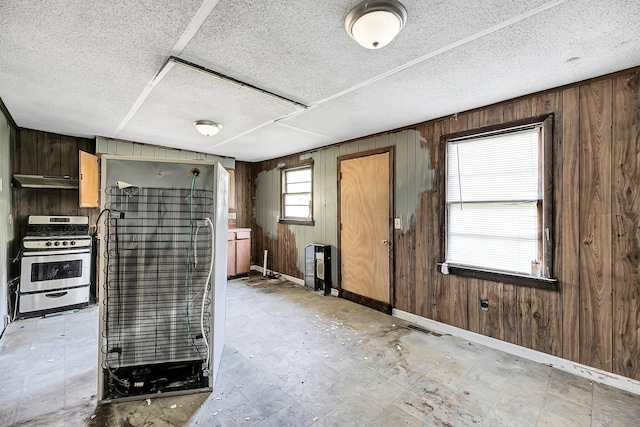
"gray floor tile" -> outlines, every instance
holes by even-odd
[[[556,371],[552,375],[549,387],[549,393],[584,406],[591,406],[593,393],[593,383],[585,378],[577,377],[564,372]]]
[[[554,395],[548,395],[538,423],[539,426],[587,426],[591,425],[591,408],[586,406],[581,405]]]

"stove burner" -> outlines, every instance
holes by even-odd
[[[29,216],[27,227],[27,234],[22,240],[24,250],[60,250],[91,247],[91,238],[88,234],[88,216]]]

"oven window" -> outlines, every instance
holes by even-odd
[[[36,282],[63,279],[82,277],[82,259],[77,260],[50,262],[41,262],[32,264],[31,275],[31,282]]]

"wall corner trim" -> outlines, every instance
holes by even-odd
[[[636,380],[589,366],[503,341],[439,322],[397,309],[393,309],[392,316],[407,321],[436,332],[450,335],[498,350],[558,369],[574,375],[580,376],[589,380],[630,392],[640,396],[640,381]]]

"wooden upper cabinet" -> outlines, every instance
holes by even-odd
[[[79,207],[99,207],[99,160],[97,156],[83,151],[79,151]]]

